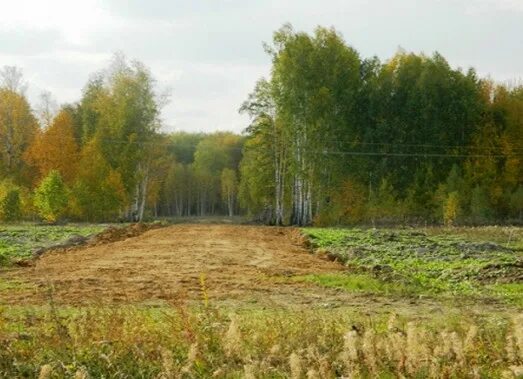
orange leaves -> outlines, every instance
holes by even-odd
[[[71,183],[76,173],[79,156],[78,152],[78,148],[73,131],[73,122],[69,113],[62,111],[54,118],[53,122],[47,130],[39,132],[31,145],[24,154],[24,158],[27,163],[37,169],[38,173],[37,181],[46,176],[51,170],[55,170],[59,171],[66,183]]]

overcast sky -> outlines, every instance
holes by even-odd
[[[242,131],[248,121],[236,111],[253,87],[257,79],[268,74],[270,63],[262,48],[262,42],[271,40],[272,32],[286,22],[292,23],[296,30],[312,31],[317,25],[334,26],[363,57],[376,55],[383,60],[390,58],[400,46],[408,51],[431,53],[436,50],[443,54],[454,67],[475,67],[482,76],[488,75],[499,81],[523,78],[523,0],[381,0],[375,1],[353,0],[286,0],[272,1],[226,0],[33,0],[1,1],[0,12],[0,66],[15,65],[21,67],[29,84],[28,96],[33,105],[38,104],[38,95],[44,90],[49,90],[60,103],[77,101],[90,74],[107,66],[114,52],[121,51],[130,58],[138,59],[150,67],[161,88],[172,88],[171,102],[165,108],[162,116],[166,130],[208,131],[225,130]]]

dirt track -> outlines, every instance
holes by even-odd
[[[337,291],[329,291],[310,284],[299,283],[288,278],[296,275],[343,270],[342,266],[313,256],[296,241],[298,231],[294,229],[253,226],[223,225],[179,225],[147,231],[140,236],[117,242],[66,251],[49,252],[39,259],[33,267],[15,270],[1,275],[8,279],[28,283],[28,289],[18,289],[7,295],[7,303],[38,303],[47,301],[47,288],[53,286],[55,302],[68,304],[91,303],[139,303],[172,300],[181,296],[190,299],[202,298],[201,277],[205,277],[205,285],[210,299],[231,302],[237,301],[268,304],[305,304],[332,301],[341,302],[345,296]]]

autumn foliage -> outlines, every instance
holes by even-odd
[[[270,76],[257,82],[253,91],[239,109],[252,119],[242,136],[230,132],[200,133],[161,133],[161,107],[165,100],[146,66],[117,54],[108,68],[90,77],[78,102],[64,105],[53,113],[51,107],[33,110],[15,80],[0,83],[0,217],[5,221],[38,216],[52,222],[61,218],[87,221],[143,220],[148,217],[174,217],[243,214],[265,223],[298,225],[407,222],[458,223],[523,222],[523,85],[499,85],[492,80],[480,78],[474,70],[453,69],[441,54],[425,55],[399,50],[391,59],[363,58],[333,29],[318,28],[311,34],[296,31],[288,24],[275,32],[273,46],[266,46],[273,65]],[[65,190],[60,193],[60,207],[53,210],[45,188],[62,188],[48,183],[58,183],[58,176]]]
[[[49,128],[44,130],[38,131],[32,143],[25,152],[24,157],[25,161],[37,170],[36,182],[38,182],[48,174],[52,170],[57,170],[63,178],[66,183],[71,183],[75,177],[78,163],[79,148],[75,141],[71,116],[66,111],[62,111],[57,114]]]

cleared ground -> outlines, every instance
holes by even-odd
[[[172,304],[182,300],[201,301],[207,298],[215,304],[266,308],[281,307],[318,307],[323,308],[346,307],[375,312],[395,310],[413,314],[438,311],[443,313],[446,307],[439,302],[423,296],[404,297],[331,288],[303,279],[339,273],[350,270],[341,264],[311,253],[304,245],[303,237],[298,229],[257,226],[212,224],[181,224],[147,231],[135,237],[133,229],[116,229],[100,238],[95,245],[47,252],[30,267],[10,269],[0,273],[0,303],[16,305],[37,305],[50,303],[51,297],[59,305],[126,304],[160,305],[166,303]],[[484,313],[486,304],[471,303],[468,309],[477,308],[477,313]],[[505,307],[499,304],[487,304],[490,309]],[[111,242],[115,236],[119,241]]]
[[[69,304],[107,302],[118,303],[153,302],[157,300],[174,300],[181,297],[192,299],[202,299],[204,287],[210,299],[233,301],[237,300],[270,303],[307,303],[316,300],[340,301],[343,296],[336,291],[330,291],[311,285],[281,279],[296,275],[338,271],[344,268],[340,265],[314,256],[304,249],[294,237],[298,237],[298,231],[293,229],[247,226],[219,225],[177,225],[146,232],[140,236],[97,246],[45,253],[32,267],[13,270],[3,274],[6,279],[23,283],[16,290],[4,295],[9,303],[38,303],[48,301],[48,289],[52,287],[55,301]]]

